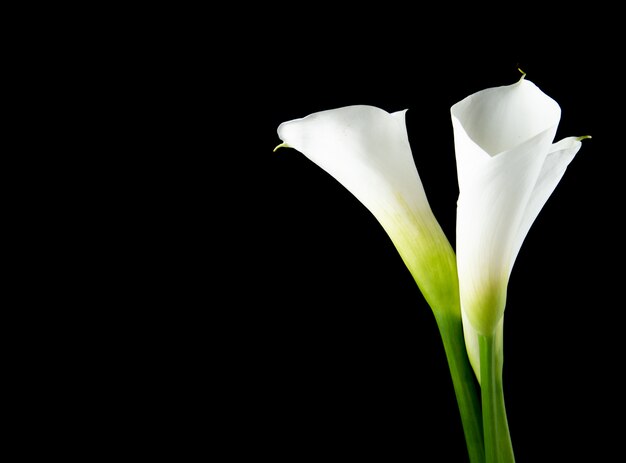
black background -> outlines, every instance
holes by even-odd
[[[441,343],[432,314],[381,226],[341,185],[295,150],[271,151],[280,141],[275,133],[279,123],[322,110],[355,104],[375,105],[391,112],[408,108],[407,127],[415,161],[432,208],[449,239],[454,244],[457,184],[449,106],[477,90],[518,81],[520,69],[563,108],[557,137],[590,135],[527,236],[511,276],[505,320],[505,394],[514,448],[519,462],[604,461],[620,448],[623,407],[619,378],[622,362],[620,218],[623,212],[619,115],[623,75],[610,12],[561,12],[556,18],[544,18],[545,10],[518,6],[515,13],[449,10],[436,14],[384,5],[347,11],[322,3],[295,8],[241,7],[241,11],[169,11],[168,7],[140,8],[109,21],[86,43],[84,31],[68,32],[66,40],[41,43],[49,78],[38,88],[43,122],[54,121],[49,132],[37,135],[47,149],[35,166],[46,187],[24,214],[35,217],[28,248],[34,257],[21,260],[41,284],[27,284],[23,297],[42,297],[42,314],[26,311],[25,340],[23,369],[30,410],[48,434],[50,447],[87,447],[89,454],[118,454],[126,444],[138,455],[153,453],[176,460],[220,454],[239,460],[304,461],[308,460],[467,461],[461,425]],[[67,147],[70,155],[48,156],[48,146]],[[72,116],[59,117],[58,107]]]
[[[280,142],[275,131],[281,122],[322,110],[353,104],[371,104],[391,112],[408,108],[407,126],[415,160],[431,206],[448,237],[454,244],[457,185],[449,107],[466,96],[487,87],[511,84],[520,78],[518,67],[563,109],[556,139],[591,134],[528,234],[511,276],[505,322],[505,393],[512,438],[518,461],[603,461],[619,447],[616,430],[621,424],[620,366],[619,287],[620,270],[614,266],[620,251],[618,222],[623,198],[617,176],[617,133],[609,131],[611,100],[620,80],[610,48],[557,33],[535,47],[513,29],[497,31],[483,40],[470,35],[449,38],[416,32],[415,27],[375,29],[364,23],[344,31],[340,19],[337,23],[309,26],[298,23],[280,23],[269,39],[251,50],[259,59],[246,64],[237,89],[245,96],[228,126],[234,129],[227,155],[233,163],[225,195],[238,194],[226,213],[227,251],[231,256],[225,276],[233,291],[220,307],[232,312],[227,325],[231,338],[224,349],[232,358],[232,388],[227,403],[233,410],[234,449],[287,461],[331,458],[467,462],[461,426],[440,340],[431,312],[383,230],[366,209],[333,179],[295,150],[271,151]],[[526,33],[537,39],[547,32],[538,25]]]

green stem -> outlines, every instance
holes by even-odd
[[[486,463],[515,463],[505,407],[502,382],[502,357],[497,355],[496,336],[485,336],[479,335],[481,389],[485,446]]]
[[[469,361],[466,350],[461,319],[455,316],[447,314],[440,314],[436,319],[443,342],[462,422],[468,452],[471,463],[485,463],[483,430],[481,408],[474,374]]]

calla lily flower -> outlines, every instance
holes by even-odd
[[[462,420],[471,463],[515,462],[505,409],[502,382],[502,351],[503,325],[508,283],[515,260],[530,228],[580,148],[582,138],[569,137],[554,143],[561,112],[559,105],[523,76],[516,84],[480,91],[453,105],[451,110],[460,194],[457,207],[456,256],[432,212],[414,162],[406,128],[405,111],[390,113],[372,106],[350,106],[317,113],[281,124],[277,132],[283,143],[277,147],[290,147],[298,150],[342,184],[372,213],[388,234],[433,311],[441,334]],[[474,379],[474,372],[481,384],[479,396]]]
[[[406,128],[405,111],[390,113],[373,106],[356,105],[315,113],[304,118],[282,123],[278,129],[278,135],[284,143],[278,146],[290,147],[299,151],[332,176],[353,194],[376,218],[388,234],[431,307],[449,308],[458,306],[458,287],[454,252],[432,212],[414,162]]]
[[[486,89],[471,95],[451,107],[460,195],[458,200],[456,248],[462,312],[468,356],[480,380],[478,335],[495,336],[498,349],[502,346],[502,327],[508,281],[516,258],[529,229],[562,177],[567,167],[581,147],[581,138],[570,137],[553,144],[561,113],[559,105],[523,76],[518,82],[512,85]]]

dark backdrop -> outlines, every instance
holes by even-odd
[[[132,106],[119,114],[135,140],[110,147],[120,161],[112,165],[128,186],[118,198],[123,221],[115,233],[123,247],[105,240],[103,255],[117,257],[115,279],[133,294],[108,296],[121,313],[111,318],[116,336],[123,328],[111,377],[123,382],[118,394],[132,403],[135,421],[128,421],[128,408],[120,407],[122,420],[146,435],[146,445],[158,452],[169,450],[178,460],[188,453],[213,456],[224,451],[232,460],[313,461],[467,461],[464,439],[442,345],[431,311],[382,228],[363,206],[337,182],[295,150],[271,151],[280,141],[275,133],[279,123],[317,111],[355,104],[375,105],[391,112],[408,108],[407,126],[414,157],[432,208],[452,244],[455,238],[457,182],[449,107],[475,91],[518,81],[520,69],[563,108],[557,137],[590,135],[530,231],[512,272],[506,309],[504,386],[513,444],[519,462],[604,461],[619,448],[621,343],[621,214],[623,210],[620,131],[611,127],[623,96],[612,27],[579,26],[582,19],[575,13],[544,22],[534,17],[515,25],[506,14],[497,22],[475,23],[456,10],[452,19],[390,8],[340,14],[333,6],[311,5],[262,15],[264,8],[241,8],[248,23],[236,16],[182,14],[183,20],[152,24],[154,35],[143,35],[128,60],[145,70],[128,89]],[[583,20],[601,24],[587,14]]]
[[[154,455],[169,461],[388,461],[467,462],[460,421],[440,339],[431,312],[380,225],[341,185],[295,150],[273,152],[279,123],[318,111],[353,104],[372,104],[391,112],[408,108],[407,126],[415,160],[434,213],[454,244],[457,185],[449,107],[474,91],[519,80],[518,68],[563,107],[557,138],[590,134],[528,235],[512,273],[506,310],[504,385],[514,448],[519,462],[608,461],[622,453],[623,388],[619,379],[623,363],[622,228],[622,52],[614,20],[623,17],[593,5],[547,18],[545,9],[515,3],[510,13],[499,9],[465,11],[442,2],[443,12],[424,11],[422,4],[404,8],[387,3],[342,10],[339,2],[290,5],[126,5],[90,11],[55,12],[59,21],[38,10],[40,20],[13,34],[9,51],[21,58],[6,65],[14,82],[5,91],[17,102],[7,113],[18,130],[16,155],[7,149],[8,159],[24,163],[23,169],[4,169],[15,185],[6,204],[20,212],[4,220],[17,238],[5,243],[17,256],[9,267],[7,314],[23,319],[6,325],[9,367],[7,372],[10,442],[24,452],[87,456]]]
[[[361,31],[328,44],[320,42],[320,32],[295,25],[275,32],[259,67],[252,65],[241,86],[254,104],[241,107],[234,123],[244,144],[235,139],[227,154],[242,163],[232,173],[233,189],[245,191],[231,212],[238,217],[233,267],[229,276],[235,279],[234,298],[244,298],[230,329],[236,334],[231,346],[237,353],[235,407],[239,409],[237,423],[245,428],[243,441],[258,454],[291,461],[337,458],[388,461],[467,461],[460,422],[441,344],[431,312],[382,228],[363,206],[337,182],[295,150],[271,151],[279,142],[275,129],[281,122],[322,110],[353,104],[371,104],[391,112],[407,108],[407,126],[415,160],[432,207],[449,239],[454,243],[457,184],[449,106],[475,91],[518,81],[520,66],[531,80],[561,105],[562,117],[556,138],[591,134],[530,231],[511,275],[506,313],[504,388],[514,448],[519,462],[586,460],[601,461],[615,449],[616,429],[611,417],[619,402],[617,351],[621,351],[616,318],[620,301],[617,269],[611,265],[619,251],[618,218],[623,196],[610,159],[617,155],[615,134],[607,130],[606,100],[620,79],[613,71],[612,58],[587,50],[569,50],[565,38],[537,50],[512,42],[500,52],[498,39],[477,43],[459,39],[433,47],[429,40],[408,30],[395,35]],[[243,169],[246,184],[236,181]]]

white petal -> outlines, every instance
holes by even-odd
[[[431,306],[435,298],[456,298],[440,280],[450,278],[450,268],[454,268],[454,253],[432,213],[413,159],[405,124],[405,111],[390,114],[379,108],[361,105],[341,108],[312,114],[304,118],[281,124],[278,129],[279,137],[289,146],[298,150],[331,175],[345,187],[371,211],[388,233]]]
[[[453,106],[451,111],[454,117],[460,121],[469,137],[489,155],[494,156],[501,152],[509,150],[526,140],[558,124],[560,117],[560,107],[555,101],[546,95],[531,82],[523,78],[513,85],[490,88],[471,95]]]
[[[543,93],[532,83],[522,79],[518,84],[477,92],[451,108],[460,192],[457,211],[457,257],[462,309],[475,330],[483,334],[492,334],[503,315],[506,299],[506,290],[518,235],[526,208],[550,148],[560,118],[560,110],[557,104]]]
[[[517,256],[524,240],[530,228],[541,210],[562,178],[568,166],[579,150],[581,146],[581,141],[575,137],[570,137],[564,139],[553,145],[543,165],[538,179],[525,210],[516,238],[513,255],[513,263]]]
[[[377,210],[394,195],[401,194],[412,207],[420,209],[429,208],[426,197],[413,160],[405,124],[405,111],[390,114],[381,109],[370,106],[350,106],[342,108],[314,113],[304,118],[281,124],[278,129],[278,135],[285,143],[301,152],[335,178],[369,208]]]

